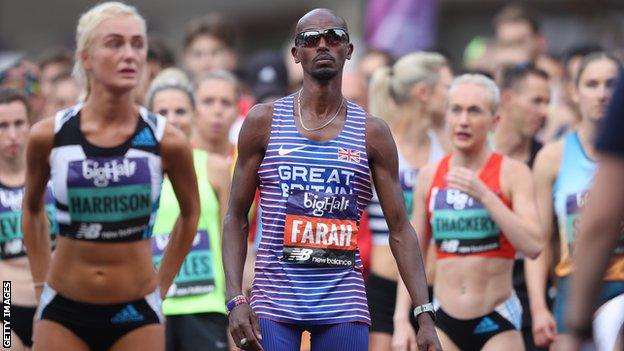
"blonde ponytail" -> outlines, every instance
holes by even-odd
[[[392,67],[384,66],[375,70],[371,78],[369,86],[369,110],[371,114],[384,120],[389,124],[392,124],[395,110],[395,105],[392,96],[391,86],[392,84]]]

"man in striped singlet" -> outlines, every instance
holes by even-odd
[[[236,344],[246,350],[299,350],[302,332],[310,331],[312,350],[367,350],[370,320],[357,242],[360,217],[371,197],[372,177],[389,225],[390,241],[399,269],[411,295],[419,325],[418,342],[422,350],[440,350],[431,313],[433,307],[428,302],[426,281],[417,238],[407,218],[398,176],[397,152],[388,127],[381,120],[369,116],[358,106],[344,99],[341,92],[342,71],[345,61],[351,58],[353,46],[350,42],[345,21],[330,10],[316,9],[302,17],[296,27],[295,45],[291,50],[295,62],[301,64],[304,72],[303,88],[298,92],[269,104],[256,105],[249,113],[240,132],[239,155],[235,169],[230,205],[224,224],[223,253],[231,334]],[[248,223],[247,215],[256,187],[260,188],[263,232],[257,256],[251,302],[246,302],[241,289]]]

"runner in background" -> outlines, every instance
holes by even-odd
[[[194,166],[198,182],[200,201],[200,217],[193,245],[163,302],[163,313],[166,317],[166,349],[171,351],[176,350],[227,350],[227,319],[222,301],[226,299],[221,254],[221,220],[227,205],[218,199],[228,200],[230,181],[229,163],[208,162],[208,154],[204,151],[194,148],[193,153]],[[194,128],[196,112],[194,94],[189,80],[181,70],[170,68],[161,72],[154,80],[146,96],[147,108],[167,118],[167,121],[178,128],[189,138]],[[152,240],[153,263],[158,267],[179,211],[179,207],[170,180],[165,177],[163,184]]]
[[[500,87],[501,91],[501,117],[492,139],[494,150],[533,167],[534,159],[542,145],[536,138],[536,134],[543,126],[547,118],[550,99],[549,79],[547,73],[531,64],[523,64],[517,66],[509,67],[503,71]],[[528,351],[540,350],[534,345],[531,314],[524,272],[524,257],[519,254],[514,263],[513,277],[515,290],[521,302],[523,311],[522,320],[522,331],[525,347]]]
[[[452,76],[448,63],[441,54],[427,52],[416,52],[401,57],[393,66],[379,68],[374,74],[370,84],[371,113],[380,116],[389,122],[390,128],[397,143],[399,176],[408,217],[411,217],[413,190],[419,168],[428,163],[434,163],[440,160],[445,152],[435,133],[430,129],[434,115],[444,114],[446,95]],[[390,350],[395,323],[403,332],[402,326],[409,323],[410,304],[403,306],[395,311],[396,284],[399,273],[390,245],[389,228],[376,192],[374,192],[371,202],[367,208],[373,237],[373,247],[371,261],[371,273],[367,281],[367,292],[372,322],[370,338],[370,350]],[[416,324],[412,317],[412,324]]]
[[[53,115],[60,111],[70,107],[78,103],[82,89],[74,77],[72,76],[70,71],[62,72],[57,76],[52,79],[49,93],[46,99],[46,105],[44,109],[47,116]]]
[[[620,67],[619,61],[606,53],[594,53],[585,57],[580,66],[576,79],[576,89],[574,97],[578,105],[582,118],[578,128],[561,139],[546,145],[538,154],[534,168],[537,199],[541,217],[541,231],[547,246],[543,254],[535,260],[527,260],[525,267],[533,321],[534,342],[539,346],[547,346],[554,342],[557,348],[557,343],[569,333],[565,323],[569,290],[569,277],[573,270],[573,262],[572,257],[580,210],[584,207],[588,189],[593,179],[597,165],[597,153],[594,147],[598,126],[605,113]],[[548,255],[555,218],[557,222],[560,242],[560,259],[555,268],[555,273],[558,277],[557,294],[552,315],[548,308],[543,294],[550,266],[550,259]],[[613,261],[604,278],[599,305],[624,292],[623,257]]]
[[[26,155],[25,148],[30,127],[28,100],[25,96],[12,89],[0,88],[0,280],[11,282],[11,296],[10,315],[11,349],[16,351],[27,350],[32,346],[32,328],[37,302],[33,287],[33,280],[31,275],[20,223],[22,202],[26,172]],[[58,230],[54,208],[54,200],[50,183],[44,196],[46,219],[46,224],[49,223],[49,229],[52,246]]]
[[[622,234],[622,215],[624,211],[624,188],[621,181],[624,177],[624,108],[624,80],[620,74],[619,82],[612,97],[609,110],[597,139],[596,147],[600,155],[601,164],[596,174],[594,184],[583,215],[583,221],[580,222],[576,248],[577,265],[572,279],[570,297],[567,307],[569,312],[566,321],[571,334],[570,345],[566,345],[567,350],[575,351],[579,350],[581,342],[587,340],[592,331],[592,314],[599,291],[600,281],[605,272],[613,255],[622,253],[615,250],[621,242]],[[622,334],[619,336],[619,348],[622,349]],[[621,306],[619,316],[624,315],[624,310]],[[603,233],[597,236],[593,233]],[[600,331],[594,329],[594,334]]]

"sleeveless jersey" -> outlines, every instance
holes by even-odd
[[[294,324],[325,324],[357,321],[370,324],[370,320],[362,272],[362,266],[357,243],[360,217],[372,195],[365,137],[366,115],[359,106],[348,101],[345,125],[337,138],[324,142],[316,142],[303,137],[297,132],[293,111],[293,95],[275,101],[270,137],[265,155],[258,171],[262,213],[262,237],[257,253],[251,305],[259,317]]]
[[[575,233],[578,227],[579,214],[584,204],[596,170],[597,164],[587,156],[580,142],[577,132],[570,132],[564,138],[564,149],[558,174],[552,189],[554,209],[558,222],[560,242],[561,258],[555,269],[557,276],[567,276],[573,271],[571,256],[573,248]],[[621,234],[613,258],[605,276],[605,280],[624,280],[624,235]]]
[[[482,203],[467,194],[455,189],[448,187],[445,179],[449,170],[451,155],[447,155],[440,161],[427,197],[427,218],[429,223],[427,227],[436,243],[437,258],[442,259],[452,257],[460,257],[470,255],[515,259],[515,250],[490,215]],[[504,157],[498,153],[492,153],[479,175],[480,179],[504,202],[507,207],[511,208],[511,202],[502,193],[500,183],[500,175],[502,162]]]
[[[74,239],[107,242],[135,241],[150,238],[157,208],[162,180],[162,168],[159,150],[165,127],[165,118],[149,112],[141,107],[135,133],[123,144],[110,148],[102,148],[89,143],[80,130],[80,118],[81,104],[58,113],[55,117],[54,142],[49,161],[55,199],[57,218],[61,235]]]
[[[193,151],[194,166],[197,177],[200,200],[200,215],[197,232],[191,250],[187,255],[167,294],[167,298],[163,302],[162,307],[164,315],[173,315],[215,312],[225,314],[225,298],[224,275],[222,264],[221,247],[221,233],[219,203],[216,195],[208,179],[208,158],[206,152],[197,149]],[[152,237],[152,248],[154,266],[159,267],[171,231],[180,213],[179,206],[170,179],[164,178],[160,201],[160,206],[157,214]]]
[[[376,191],[373,191],[373,196],[370,203],[367,208],[367,212],[369,216],[369,225],[373,238],[373,244],[377,246],[389,246],[389,229],[384,216]],[[403,192],[405,207],[409,218],[411,218],[413,206],[413,191],[419,170],[413,168],[405,158],[398,151],[398,159],[399,177]],[[427,163],[434,163],[440,160],[444,155],[444,151],[437,137],[433,131],[429,131],[428,134],[430,141],[430,149]]]
[[[0,183],[0,260],[12,259],[26,256],[26,249],[23,241],[23,237],[21,221],[22,213],[22,202],[24,191],[24,186],[14,187],[6,186]],[[48,183],[44,197],[44,204],[48,220],[52,246],[54,246],[54,240],[58,231],[58,227],[56,220],[51,184]]]

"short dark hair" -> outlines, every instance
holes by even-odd
[[[57,84],[62,81],[71,79],[74,80],[76,79],[72,76],[72,75],[71,71],[65,70],[59,73],[52,78],[51,82],[53,85]]]
[[[186,50],[196,38],[205,35],[212,36],[224,43],[229,49],[235,49],[237,44],[237,32],[235,27],[224,17],[216,13],[210,13],[202,17],[193,19],[188,23],[184,40],[184,49]]]
[[[26,109],[28,118],[30,123],[30,116],[31,110],[29,102],[27,97],[22,93],[14,89],[10,88],[0,88],[0,104],[9,104],[16,101],[23,103]]]
[[[150,36],[148,39],[148,48],[147,57],[148,61],[151,60],[158,62],[162,68],[166,68],[171,67],[175,65],[175,60],[173,51],[171,49],[161,38],[157,37]]]
[[[526,63],[522,64],[510,66],[503,69],[501,81],[501,90],[515,88],[521,83],[525,81],[529,76],[536,76],[545,80],[549,80],[549,75],[543,70],[537,67],[531,63]]]
[[[71,52],[67,50],[63,49],[54,49],[44,53],[41,57],[38,63],[39,69],[42,70],[48,66],[52,64],[61,64],[66,66],[71,69],[73,62],[73,57]]]
[[[523,21],[529,24],[534,34],[539,33],[541,29],[540,16],[534,9],[524,4],[515,2],[507,5],[500,10],[493,18],[493,26],[495,30],[500,24],[508,22],[516,22]]]

